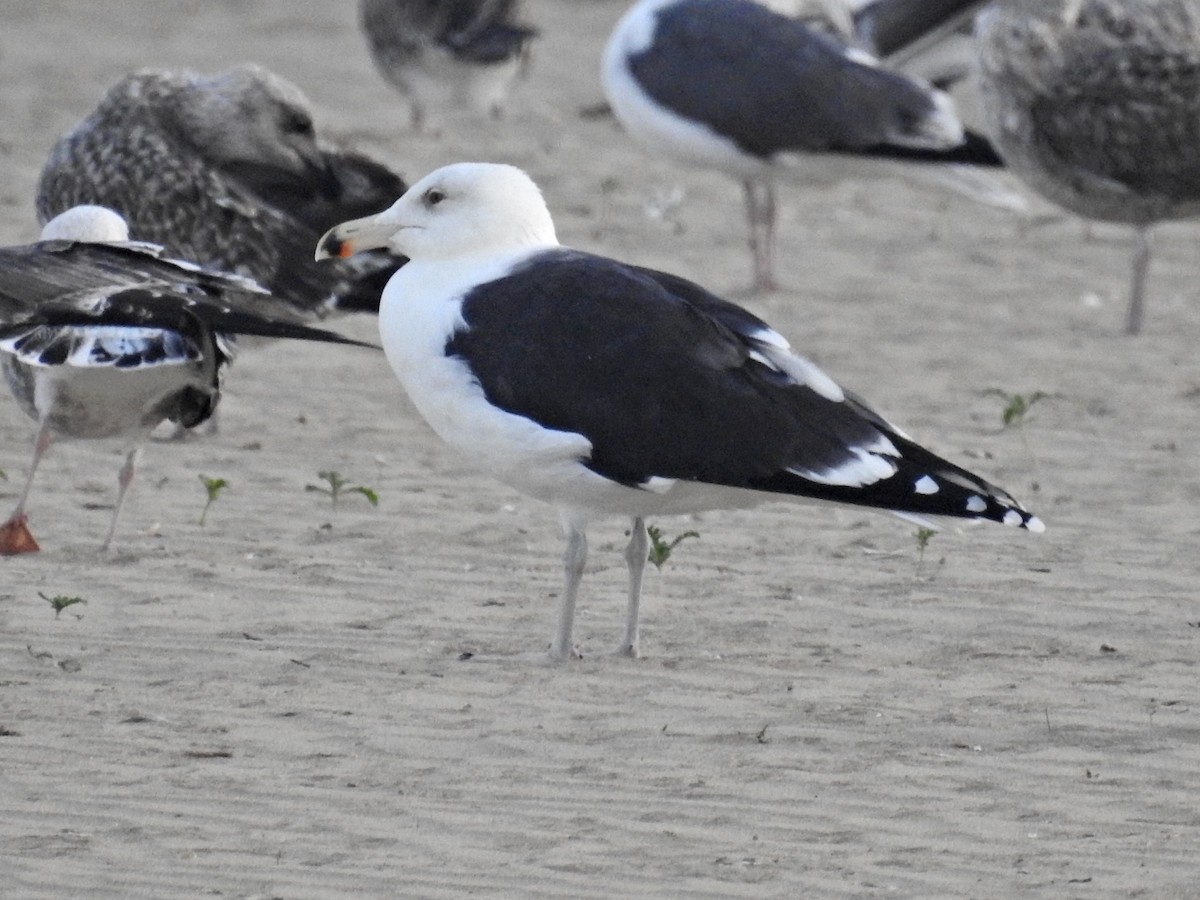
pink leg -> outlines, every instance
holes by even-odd
[[[1135,335],[1140,333],[1144,317],[1144,309],[1145,289],[1152,251],[1150,227],[1142,225],[1135,228],[1135,248],[1132,273],[1132,285],[1125,329],[1126,334]]]
[[[774,276],[776,202],[774,187],[771,182],[748,179],[743,182],[749,228],[749,241],[754,267],[753,291],[761,293],[772,292],[779,288]]]
[[[24,515],[26,503],[30,494],[36,472],[41,460],[52,444],[52,437],[48,425],[43,423],[39,429],[34,441],[34,453],[27,479],[14,514],[14,518],[19,515]]]
[[[127,491],[133,479],[137,461],[142,448],[138,446],[131,450],[127,456],[124,464],[119,473],[118,482],[118,492],[113,515],[107,535],[101,546],[101,550],[108,550],[114,537]]]
[[[8,520],[0,526],[0,555],[13,555],[26,552],[37,552],[40,548],[27,526],[26,506],[40,461],[52,444],[52,438],[48,425],[43,422],[35,438],[33,456],[27,478],[16,508]]]

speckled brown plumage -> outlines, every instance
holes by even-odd
[[[1137,333],[1142,325],[1145,276],[1150,254],[1148,231],[1156,222],[1200,215],[1200,4],[1194,0],[999,0],[982,13],[977,23],[983,105],[993,138],[1007,165],[1031,187],[1049,200],[1087,218],[1131,224],[1139,234],[1126,332]]]
[[[317,138],[308,102],[296,86],[260,66],[246,65],[212,76],[183,71],[142,70],[125,77],[108,91],[95,110],[59,141],[50,154],[38,185],[37,208],[42,222],[78,204],[99,204],[116,210],[128,221],[133,238],[161,244],[173,255],[254,278],[311,314],[332,307],[373,309],[384,282],[397,263],[376,259],[363,266],[341,263],[317,266],[311,256],[318,235],[335,222],[385,208],[404,191],[403,181],[385,167],[361,155],[332,148]]]

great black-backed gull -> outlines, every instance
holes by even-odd
[[[570,657],[576,598],[586,558],[586,526],[595,516],[619,514],[634,520],[626,556],[630,576],[629,605],[621,653],[637,655],[640,586],[646,555],[645,516],[749,505],[780,498],[816,498],[913,514],[982,518],[1041,532],[1043,524],[997,487],[922,448],[790,348],[784,338],[751,313],[680,277],[559,246],[543,196],[527,174],[512,166],[464,163],[445,167],[426,176],[383,213],[335,227],[321,240],[318,257],[340,257],[363,248],[387,247],[411,258],[384,289],[379,322],[385,354],[416,407],[441,437],[500,480],[558,508],[567,537],[566,582],[552,656]]]
[[[903,158],[942,163],[996,162],[987,141],[969,140],[948,95],[921,80],[882,68],[872,59],[836,39],[749,0],[639,0],[617,24],[604,51],[602,70],[603,88],[617,118],[633,138],[652,151],[695,165],[718,169],[740,179],[744,189],[754,270],[753,289],[763,292],[777,287],[774,271],[775,180],[786,167],[821,154],[821,159],[803,171],[815,181],[839,173],[833,162],[849,161],[842,174],[867,174],[866,160]]]
[[[1159,221],[1200,216],[1200,5],[1194,0],[1006,0],[992,4],[976,19],[982,100],[993,138],[1008,167],[1044,198],[1086,218],[1133,225],[1136,236],[1131,288],[1125,331],[1136,335],[1143,325],[1145,286],[1151,253],[1150,230]]]
[[[418,131],[440,112],[464,106],[495,117],[501,114],[513,84],[527,67],[529,42],[538,34],[537,30],[519,21],[519,0],[359,0],[359,22],[376,67],[386,80],[409,99],[412,127]]]
[[[26,506],[38,464],[53,440],[60,438],[122,438],[128,448],[111,523],[102,547],[110,546],[142,444],[159,423],[168,419],[190,429],[210,417],[218,404],[223,371],[233,357],[226,336],[244,334],[346,343],[360,343],[299,322],[296,311],[242,276],[222,274],[165,258],[154,244],[128,243],[128,225],[113,211],[92,205],[69,209],[46,224],[39,243],[0,249],[0,366],[20,407],[38,423],[33,459],[15,512],[0,528],[0,555],[39,550],[27,524]]]
[[[311,243],[332,224],[382,208],[404,190],[404,181],[383,165],[360,154],[334,148],[315,134],[311,106],[298,87],[259,65],[242,65],[212,76],[185,71],[141,70],[118,81],[92,112],[55,145],[42,172],[37,193],[37,210],[42,222],[75,205],[96,204],[112,208],[125,218],[135,239],[161,244],[172,256],[252,278],[311,315],[332,308],[373,310],[383,285],[400,261],[386,255],[363,259],[363,265],[316,266],[311,258]]]

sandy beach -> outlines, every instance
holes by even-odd
[[[584,659],[552,665],[543,656],[557,610],[562,542],[554,511],[487,479],[441,445],[413,410],[379,352],[279,343],[245,353],[228,376],[218,434],[147,446],[113,552],[100,554],[122,456],[117,444],[61,443],[42,464],[30,510],[43,553],[0,560],[0,897],[7,898],[695,898],[1187,898],[1200,894],[1200,552],[1200,371],[1196,225],[1176,223],[1158,231],[1144,336],[1122,337],[1131,238],[1122,228],[1091,227],[1033,200],[1023,216],[902,178],[788,185],[782,192],[779,293],[745,301],[816,362],[927,445],[1009,489],[1047,522],[1042,536],[987,525],[942,531],[920,553],[912,525],[872,512],[786,503],[656,522],[669,534],[697,530],[646,583],[641,660],[614,658],[624,607],[623,521],[595,526],[576,633]],[[409,134],[405,104],[371,68],[351,4],[237,0],[192,4],[115,0],[100,7],[7,0],[0,51],[0,241],[35,240],[34,185],[49,148],[126,72],[145,65],[214,71],[252,59],[297,82],[313,100],[319,131],[385,160],[411,180],[444,163],[470,159],[517,163],[541,184],[564,243],[679,273],[728,295],[750,281],[741,194],[733,180],[649,157],[608,118],[580,114],[600,101],[599,54],[624,1],[528,0],[528,17],[542,29],[529,74],[502,121],[451,120],[438,136]],[[0,401],[0,507],[7,516],[27,470],[34,427],[5,391]],[[329,469],[378,493],[379,504],[305,490]],[[998,393],[1045,396],[1018,427],[1004,428]],[[202,526],[203,475],[229,481]],[[374,320],[352,316],[333,326],[371,341]],[[57,615],[46,598],[81,597]]]

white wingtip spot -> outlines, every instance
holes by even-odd
[[[965,140],[964,127],[958,115],[953,101],[948,94],[935,89],[930,96],[935,110],[923,123],[924,130],[930,139],[941,144],[947,148],[957,146]]]
[[[1027,530],[1033,533],[1039,534],[1045,532],[1045,526],[1041,519],[1035,516],[1031,516],[1027,521],[1025,525]]]
[[[983,498],[977,495],[973,495],[967,500],[966,507],[967,511],[973,513],[981,513],[987,510],[987,503]]]
[[[926,495],[936,494],[940,489],[938,484],[932,477],[925,475],[914,482],[914,490],[917,494]]]
[[[644,482],[640,483],[638,487],[649,492],[660,495],[665,494],[671,490],[676,483],[676,479],[662,477],[660,476],[653,476]]]

